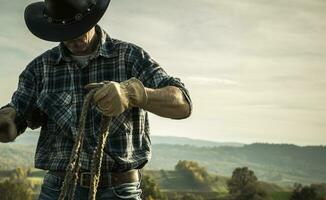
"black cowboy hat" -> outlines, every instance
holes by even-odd
[[[25,10],[25,21],[28,28],[34,35],[44,40],[56,42],[60,42],[70,40],[77,38],[82,35],[88,31],[97,24],[104,14],[109,5],[110,0],[46,0],[43,2],[39,2],[33,3],[27,6]]]

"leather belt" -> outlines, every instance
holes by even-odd
[[[119,172],[101,173],[99,184],[99,188],[103,188],[112,187],[125,183],[139,182],[141,178],[141,174],[139,170],[137,169],[133,169],[135,170],[130,170],[126,172]],[[83,171],[85,172],[80,172],[77,181],[77,185],[78,185],[85,188],[90,188],[91,177],[91,173],[88,171]],[[49,171],[49,173],[55,176],[59,177],[63,179],[65,178],[66,172],[62,171]]]

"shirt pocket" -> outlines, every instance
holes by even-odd
[[[71,131],[72,123],[72,96],[71,92],[66,91],[58,92],[48,92],[42,91],[44,92],[41,92],[37,100],[37,105],[43,112],[47,114],[48,118],[49,118],[53,121],[66,133],[67,133]]]

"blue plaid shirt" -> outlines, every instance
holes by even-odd
[[[17,112],[16,124],[20,135],[27,127],[27,113],[37,110],[42,114],[42,124],[35,157],[35,167],[47,170],[65,170],[67,166],[76,137],[78,124],[84,98],[87,92],[84,88],[87,84],[96,82],[109,81],[121,82],[136,76],[147,88],[161,88],[167,86],[175,86],[181,89],[192,109],[191,99],[187,90],[179,78],[171,77],[141,48],[133,44],[110,38],[106,32],[96,25],[96,32],[100,35],[101,41],[98,46],[97,52],[85,66],[80,66],[69,56],[69,52],[62,43],[56,47],[47,51],[33,60],[20,75],[18,87],[9,105],[14,107]],[[112,122],[109,128],[110,133],[105,150],[102,169],[106,171],[125,171],[144,167],[151,157],[151,145],[149,124],[147,111],[137,107],[133,107],[120,115],[112,118]],[[89,112],[85,129],[84,145],[81,160],[82,169],[90,170],[92,155],[97,144],[97,136],[100,132],[100,122],[102,116],[93,105]]]

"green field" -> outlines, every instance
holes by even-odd
[[[212,186],[212,191],[207,191],[199,190],[193,183],[188,181],[186,178],[179,174],[175,171],[169,170],[161,170],[157,171],[153,170],[146,170],[145,174],[153,176],[160,186],[163,192],[171,196],[171,194],[175,192],[182,193],[188,193],[199,194],[207,199],[218,199],[216,200],[223,199],[227,196],[228,192],[227,185],[227,181],[229,178],[221,176],[217,176],[218,181]],[[284,188],[275,184],[271,183],[264,182],[260,182],[262,187],[273,200],[289,200],[290,191],[288,188]]]
[[[189,179],[178,172],[173,170],[143,170],[142,173],[145,176],[149,176],[153,177],[155,181],[158,185],[162,193],[166,194],[169,198],[169,200],[174,199],[171,197],[177,193],[182,195],[187,194],[192,194],[201,196],[205,198],[205,200],[226,200],[228,196],[228,191],[227,182],[229,179],[228,177],[220,176],[216,176],[216,182],[213,183],[209,189],[201,189],[197,187],[195,183],[189,180]],[[260,186],[267,192],[268,197],[272,200],[288,200],[291,194],[293,188],[289,187],[282,187],[273,183],[263,182],[259,182]],[[36,199],[39,193],[45,171],[42,170],[32,169],[28,175],[28,179],[33,185],[34,196]],[[11,175],[11,171],[0,171],[0,183],[6,179]],[[326,192],[326,185],[323,185],[319,192],[319,196],[325,196]]]
[[[274,200],[288,200],[290,196],[291,193],[289,192],[272,192],[274,193],[270,193],[270,197]]]
[[[206,190],[200,189],[194,183],[190,181],[185,177],[177,172],[172,170],[147,170],[143,171],[143,175],[148,175],[153,177],[158,184],[161,190],[161,192],[165,193],[170,198],[174,193],[183,194],[189,193],[194,194],[198,194],[203,197],[207,200],[223,200],[228,195],[227,182],[229,178],[221,176],[216,176],[217,180],[212,186],[210,190]],[[283,188],[274,184],[264,182],[260,182],[261,186],[267,191],[270,197],[274,200],[284,200],[288,199],[290,193]],[[45,171],[35,169],[31,169],[28,179],[34,185],[35,191],[35,198],[38,195]],[[0,171],[1,180],[7,179],[11,172],[12,171]]]

